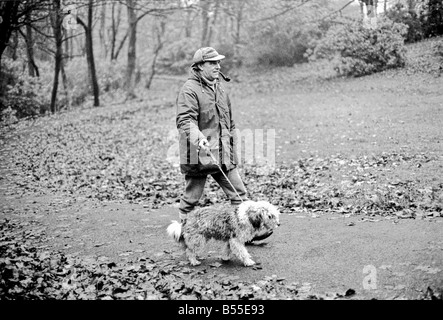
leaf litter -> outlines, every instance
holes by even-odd
[[[9,141],[8,153],[2,152],[1,157],[8,170],[5,180],[9,186],[5,196],[60,193],[81,198],[102,201],[128,201],[141,203],[147,210],[177,203],[182,188],[181,177],[177,166],[166,160],[167,151],[174,142],[170,139],[163,139],[173,130],[151,117],[149,111],[136,105],[131,110],[109,111],[94,116],[88,113],[74,118],[62,115],[49,119],[35,120],[39,129],[26,133],[26,139],[13,139]],[[44,246],[36,246],[35,240],[42,237],[43,231],[30,235],[21,229],[23,224],[7,220],[1,223],[0,262],[1,271],[0,292],[1,299],[214,299],[338,299],[352,297],[356,292],[350,288],[344,293],[320,295],[311,293],[310,284],[286,283],[284,278],[272,277],[253,283],[220,275],[205,279],[205,272],[189,268],[166,253],[157,256],[119,263],[107,261],[102,257],[80,257],[53,251],[44,251]],[[286,214],[302,213],[312,217],[327,213],[337,213],[346,216],[361,214],[367,216],[366,221],[376,222],[375,216],[415,219],[434,218],[442,215],[443,201],[443,183],[438,180],[424,182],[407,180],[389,179],[389,169],[400,164],[417,167],[423,163],[442,161],[436,154],[414,154],[391,152],[367,156],[348,158],[339,154],[321,158],[306,157],[288,164],[280,164],[275,168],[244,164],[241,171],[253,199],[270,199]],[[201,206],[209,205],[223,200],[223,194],[215,183],[208,184],[208,195],[202,199]],[[424,298],[435,298],[436,294],[430,288]],[[423,266],[422,271],[434,273],[439,271]],[[71,203],[63,203],[66,208]]]
[[[206,269],[189,268],[187,262],[177,262],[173,255],[168,253],[161,257],[142,257],[122,263],[111,262],[106,256],[90,256],[84,257],[53,251],[42,251],[33,246],[33,242],[25,237],[26,231],[17,222],[6,219],[0,223],[4,241],[0,242],[0,276],[0,300],[19,299],[100,300],[135,299],[143,300],[194,299],[208,300],[215,299],[241,300],[268,299],[335,299],[346,298],[347,294],[313,294],[309,283],[300,284],[296,283],[286,284],[285,278],[273,275],[256,282],[241,281],[239,276],[229,276],[223,273],[206,275]]]
[[[176,128],[165,125],[164,115],[160,119],[152,118],[149,109],[134,105],[132,110],[107,111],[94,115],[81,113],[74,119],[65,115],[52,119],[26,139],[10,141],[12,149],[4,160],[12,173],[9,180],[18,189],[36,193],[51,193],[55,191],[102,201],[126,200],[139,203],[149,210],[178,203],[182,190],[182,177],[177,166],[167,159],[168,150],[174,149],[175,138],[167,138]],[[413,167],[421,163],[442,162],[441,156],[431,153],[409,154],[405,152],[387,152],[380,154],[349,158],[340,154],[320,158],[309,157],[297,159],[291,163],[283,163],[274,168],[268,168],[263,175],[263,165],[243,164],[240,170],[252,199],[269,199],[285,213],[309,213],[314,217],[322,213],[361,214],[369,216],[394,216],[405,219],[441,217],[443,210],[443,182],[438,179],[432,181],[404,180],[389,175],[392,166],[404,165]],[[199,204],[205,206],[224,201],[225,196],[216,183],[210,179],[208,191]]]

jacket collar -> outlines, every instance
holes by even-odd
[[[207,82],[200,74],[200,73],[193,68],[191,68],[190,71],[189,79],[195,80],[205,84],[205,85],[210,86]],[[217,84],[221,81],[218,79],[216,79],[215,84]]]
[[[203,93],[203,84],[208,87],[215,91],[217,88],[220,82],[220,79],[216,79],[214,86],[215,87],[213,87],[207,83],[207,82],[200,74],[200,73],[193,68],[190,69],[190,74],[188,78],[189,79],[194,80],[200,83],[200,85]]]

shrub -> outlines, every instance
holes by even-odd
[[[291,67],[298,63],[307,62],[306,51],[315,47],[315,41],[321,38],[324,33],[327,26],[319,17],[327,15],[331,9],[328,1],[318,1],[306,2],[300,10],[295,7],[289,10],[287,14],[281,14],[281,10],[287,9],[286,4],[280,1],[263,1],[255,7],[254,17],[255,21],[247,25],[247,33],[250,37],[242,53],[245,64],[254,66]],[[268,19],[274,15],[274,18]]]
[[[226,60],[225,58],[221,63],[221,70],[223,73],[227,73],[235,67],[240,67],[242,63],[241,58],[238,54],[237,56],[235,50],[235,45],[228,43],[224,43],[214,44],[214,48],[221,54],[226,56]]]
[[[340,76],[361,76],[370,74],[392,68],[402,67],[405,65],[406,53],[403,36],[405,35],[407,27],[403,24],[393,22],[388,19],[378,19],[378,28],[374,29],[364,27],[361,21],[356,21],[352,23],[341,24],[330,28],[324,37],[318,43],[314,50],[310,53],[309,58],[311,62],[318,59],[325,59],[330,60],[333,64],[334,69]]]
[[[67,61],[65,67],[67,77],[70,96],[71,101],[73,105],[79,105],[83,103],[87,98],[90,94],[90,81],[88,75],[88,71],[87,64],[84,57],[80,57]],[[96,69],[99,70],[97,67],[96,65]]]
[[[100,92],[108,92],[114,90],[123,89],[126,79],[126,71],[127,65],[125,60],[116,60],[112,61],[100,59],[97,59],[96,63],[97,77]]]
[[[32,77],[22,70],[20,62],[8,59],[4,59],[2,63],[2,75],[3,81],[2,86],[4,91],[0,100],[0,116],[2,120],[20,118],[39,115],[45,111],[45,106],[49,104],[49,99],[50,95],[47,95],[47,91],[42,78]]]
[[[438,42],[433,45],[433,49],[434,55],[440,58],[441,60],[443,57],[443,41],[439,41],[441,42]]]
[[[16,118],[17,111],[8,106],[7,108],[2,110],[0,115],[0,119],[3,125],[4,124],[9,125],[17,122],[18,120],[17,116]]]
[[[432,37],[440,35],[443,35],[443,2],[440,0],[425,0],[424,3],[422,17],[421,15],[424,32],[426,37]]]
[[[66,65],[66,71],[70,96],[73,105],[79,105],[85,102],[90,97],[92,97],[92,92],[87,63],[85,57],[79,57],[68,61]],[[126,65],[124,61],[112,61],[101,59],[96,59],[96,72],[100,95],[101,94],[114,91],[123,88],[125,83],[126,71]]]
[[[162,49],[159,57],[157,62],[157,66],[159,73],[174,74],[185,74],[190,66],[192,62],[191,62],[196,49],[200,47],[195,39],[188,38],[184,38],[177,41],[171,43],[167,45]]]
[[[394,22],[398,23],[402,23],[408,26],[407,33],[405,37],[405,42],[407,43],[419,41],[424,38],[424,32],[422,24],[420,18],[414,10],[409,10],[401,3],[396,3],[393,7],[388,10],[386,14],[387,17]]]
[[[251,30],[252,38],[252,42],[245,51],[244,58],[250,64],[257,64],[263,66],[292,66],[297,63],[307,62],[305,53],[307,49],[312,48],[313,39],[319,38],[321,33],[317,26],[310,24],[304,25],[297,23],[287,22],[283,23],[277,20],[275,20],[255,25]]]

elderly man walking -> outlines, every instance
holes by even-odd
[[[229,98],[220,79],[229,80],[220,73],[220,61],[226,57],[221,55],[214,49],[210,47],[206,47],[197,50],[194,56],[189,78],[182,87],[177,99],[177,111],[176,124],[179,131],[180,165],[181,171],[185,177],[185,190],[180,202],[180,219],[184,222],[188,213],[193,210],[203,193],[207,176],[211,175],[224,191],[233,205],[239,205],[242,200],[246,200],[246,190],[236,168],[237,163],[235,125],[232,118],[231,105]],[[214,164],[208,153],[209,151],[213,154],[233,186],[232,187],[221,172],[218,166]]]
[[[232,116],[231,103],[222,79],[226,82],[231,81],[220,70],[220,63],[225,57],[211,47],[205,47],[197,50],[194,55],[189,77],[180,90],[177,100],[177,106],[176,123],[179,134],[180,167],[185,179],[185,187],[184,192],[180,200],[179,215],[182,223],[186,223],[187,214],[192,211],[203,194],[207,176],[211,175],[220,186],[230,201],[232,205],[238,205],[243,201],[247,200],[247,192],[237,169],[238,160],[236,151],[237,145],[236,127]],[[262,235],[255,240],[266,238],[272,233]],[[211,155],[216,159],[217,163],[212,160]]]

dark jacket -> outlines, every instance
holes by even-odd
[[[235,167],[238,162],[236,150],[237,137],[235,131],[235,124],[232,118],[231,104],[229,97],[220,81],[216,81],[215,92],[194,69],[191,69],[190,76],[181,89],[177,98],[177,106],[176,123],[179,134],[180,167],[183,174],[194,176],[201,176],[217,172],[220,170],[203,151],[199,152],[197,151],[199,141],[204,138],[208,140],[211,152],[217,160],[219,164],[223,164],[225,169],[229,170]]]

